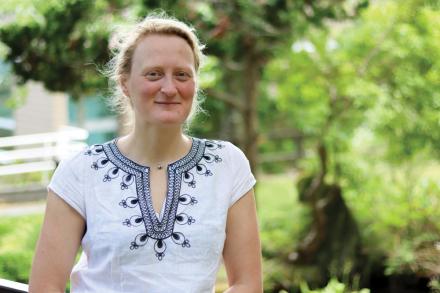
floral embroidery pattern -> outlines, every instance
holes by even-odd
[[[193,137],[193,143],[190,151],[185,157],[169,165],[167,169],[168,179],[168,192],[165,199],[165,205],[163,209],[163,217],[159,220],[153,207],[150,191],[150,168],[136,163],[125,157],[118,149],[114,140],[102,145],[95,145],[85,152],[85,155],[100,157],[92,163],[91,168],[98,171],[104,168],[103,182],[110,182],[120,177],[120,190],[130,192],[129,187],[135,183],[136,195],[128,195],[119,202],[119,206],[135,210],[139,209],[141,213],[122,220],[122,225],[128,227],[137,227],[141,225],[145,226],[145,232],[137,234],[131,242],[129,248],[134,250],[146,245],[150,239],[155,242],[153,246],[157,260],[162,260],[165,256],[167,245],[166,241],[170,239],[175,244],[185,248],[191,247],[190,240],[186,238],[184,234],[174,230],[180,225],[193,225],[197,220],[187,213],[176,213],[179,205],[195,206],[198,202],[196,197],[186,194],[179,194],[183,183],[192,188],[197,188],[197,180],[214,175],[209,168],[210,164],[223,162],[221,158],[212,152],[225,146],[217,141],[204,141]]]

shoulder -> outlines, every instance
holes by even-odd
[[[243,151],[236,145],[229,141],[221,140],[207,139],[203,139],[205,146],[205,153],[214,153],[222,157],[220,158],[227,163],[235,165],[242,163],[247,163],[248,161]]]
[[[227,152],[234,148],[237,148],[231,142],[223,140],[204,138],[196,138],[194,139],[200,142],[204,145],[205,151]]]
[[[86,146],[82,148],[82,149],[74,151],[70,151],[64,154],[61,158],[60,163],[59,161],[59,166],[66,166],[73,167],[82,163],[80,162],[84,159],[86,150],[91,147],[90,146]]]
[[[234,144],[228,141],[220,140],[205,140],[205,157],[218,157],[216,161],[222,162],[223,170],[221,173],[223,177],[222,184],[222,190],[228,190],[226,191],[229,207],[233,205],[236,201],[246,194],[255,184],[256,180],[251,170],[249,161],[243,151]]]
[[[90,169],[92,162],[98,158],[102,157],[104,154],[104,144],[95,144],[91,145],[86,145],[81,149],[73,152],[69,152],[61,158],[59,163],[57,169],[69,170],[74,173],[82,174],[88,169]]]
[[[211,150],[220,150],[228,152],[241,152],[241,151],[237,146],[230,142],[225,140],[207,139],[198,139],[204,142],[206,149]]]

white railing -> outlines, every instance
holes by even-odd
[[[88,132],[83,129],[72,127],[63,127],[60,131],[48,133],[44,133],[28,135],[24,135],[0,138],[0,176],[26,173],[42,171],[49,171],[55,169],[59,161],[68,155],[73,152],[78,151],[86,146],[85,140],[88,138]]]
[[[3,293],[24,293],[28,292],[28,285],[21,283],[16,282],[3,279],[0,279],[0,292]]]

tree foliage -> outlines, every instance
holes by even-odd
[[[104,79],[96,70],[94,64],[103,64],[108,59],[107,42],[110,33],[111,23],[124,17],[143,16],[152,11],[159,8],[193,24],[198,30],[204,41],[208,43],[207,53],[218,58],[221,76],[214,89],[207,90],[208,95],[226,102],[226,107],[216,107],[220,112],[215,119],[221,122],[213,129],[214,133],[224,133],[228,138],[240,143],[250,158],[251,164],[255,168],[257,157],[258,122],[257,111],[258,90],[263,68],[273,55],[274,48],[288,44],[291,40],[291,36],[305,33],[310,26],[321,25],[325,20],[347,18],[354,16],[368,2],[364,0],[351,1],[349,5],[340,0],[324,1],[294,1],[290,0],[260,1],[243,0],[207,2],[174,0],[160,1],[142,0],[120,1],[112,0],[104,1],[67,0],[63,1],[38,1],[33,5],[35,17],[28,17],[23,21],[12,21],[0,29],[0,38],[10,49],[5,58],[13,64],[13,71],[25,81],[32,79],[42,81],[48,89],[68,92],[77,97],[92,90],[103,90]],[[223,119],[230,113],[234,115],[232,119]]]
[[[423,1],[408,1],[398,2],[392,1],[374,5],[363,14],[361,19],[352,22],[343,26],[333,25],[327,30],[314,30],[304,39],[298,40],[292,47],[284,51],[269,64],[264,76],[265,98],[278,111],[279,115],[268,116],[266,125],[280,124],[284,123],[296,128],[311,139],[324,141],[337,152],[345,152],[357,130],[362,127],[371,129],[387,143],[388,159],[402,160],[427,149],[438,155],[438,133],[432,130],[437,127],[440,120],[439,43],[439,12],[436,6],[423,5]]]
[[[109,33],[108,29],[109,25],[115,18],[110,12],[118,7],[118,1],[97,1],[67,0],[65,1],[23,1],[16,6],[16,13],[9,12],[10,20],[0,28],[0,39],[9,48],[5,59],[11,63],[14,74],[24,83],[29,80],[41,81],[48,90],[66,92],[77,98],[88,93],[106,90],[105,80],[100,74],[97,69],[99,65],[103,65],[109,58],[108,43]],[[97,15],[106,15],[98,19]]]
[[[291,48],[285,48],[269,64],[264,73],[262,102],[277,115],[263,115],[262,120],[268,128],[278,125],[288,125],[304,136],[306,155],[296,165],[307,174],[323,173],[318,152],[309,151],[323,146],[327,150],[328,170],[324,180],[342,186],[345,198],[362,227],[363,242],[367,251],[379,261],[386,259],[387,273],[399,274],[410,273],[432,278],[438,274],[438,266],[433,265],[440,257],[434,245],[440,238],[440,230],[436,222],[440,187],[434,175],[438,170],[438,128],[440,119],[438,66],[440,49],[438,39],[439,9],[438,2],[405,0],[377,2],[363,12],[360,18],[343,24],[332,24],[325,30],[311,30],[307,36],[294,42]]]

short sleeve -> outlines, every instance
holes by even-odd
[[[231,170],[234,170],[231,174],[232,178],[232,184],[230,200],[229,206],[231,206],[247,193],[255,184],[256,180],[253,174],[252,174],[249,162],[245,155],[239,148],[232,144],[230,144],[230,162],[232,166]]]
[[[62,160],[56,169],[47,188],[51,190],[79,213],[84,219],[86,218],[84,196],[84,181],[80,178],[79,174],[81,174],[81,165],[78,159],[78,155]]]

